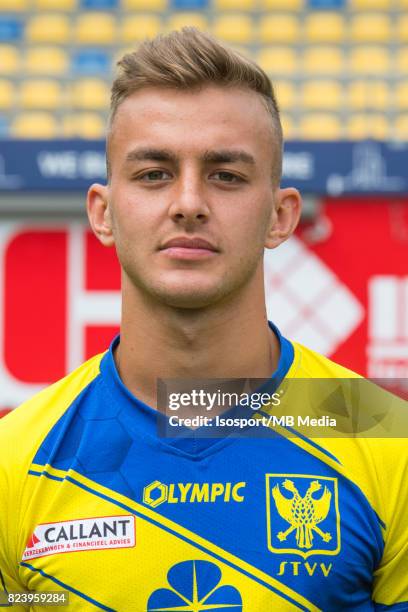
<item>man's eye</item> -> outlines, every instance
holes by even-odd
[[[225,171],[219,171],[221,172],[214,173],[212,176],[223,182],[231,183],[235,183],[242,182],[242,178],[232,173]]]
[[[167,180],[172,177],[170,177],[169,173],[166,172],[162,170],[154,170],[146,173],[140,176],[139,179],[140,180],[147,182],[152,182],[164,180]]]

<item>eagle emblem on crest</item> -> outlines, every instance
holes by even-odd
[[[305,558],[311,554],[337,554],[340,549],[340,518],[338,507],[337,479],[333,478],[297,475],[267,474],[268,547],[273,552],[288,552],[300,554]]]

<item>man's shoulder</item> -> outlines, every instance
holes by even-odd
[[[317,352],[297,342],[292,342],[295,354],[293,365],[289,374],[297,378],[361,378],[361,375]]]
[[[89,360],[62,379],[47,387],[9,413],[0,420],[0,465],[12,462],[14,457],[18,464],[24,463],[24,458],[30,461],[38,446],[56,422],[65,412],[85,388],[89,386],[99,373],[99,365],[103,355],[99,354]]]

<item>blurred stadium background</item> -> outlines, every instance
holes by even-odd
[[[62,377],[89,356],[105,348],[118,327],[120,277],[114,254],[101,248],[87,231],[83,198],[90,182],[104,180],[104,131],[115,62],[143,38],[186,25],[196,25],[258,61],[273,80],[281,110],[286,141],[283,182],[298,187],[305,196],[305,214],[297,235],[277,251],[266,255],[266,289],[269,314],[283,332],[367,376],[407,379],[408,373],[408,0],[0,0],[0,412],[10,409],[50,382]]]

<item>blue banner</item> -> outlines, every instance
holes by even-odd
[[[285,144],[283,186],[294,186],[304,194],[329,195],[408,194],[408,143],[385,143],[373,141],[349,142],[316,142],[292,141]],[[30,141],[4,140],[0,142],[0,192],[85,191],[92,182],[104,182],[106,177],[105,160],[105,143],[101,141],[75,140]]]

